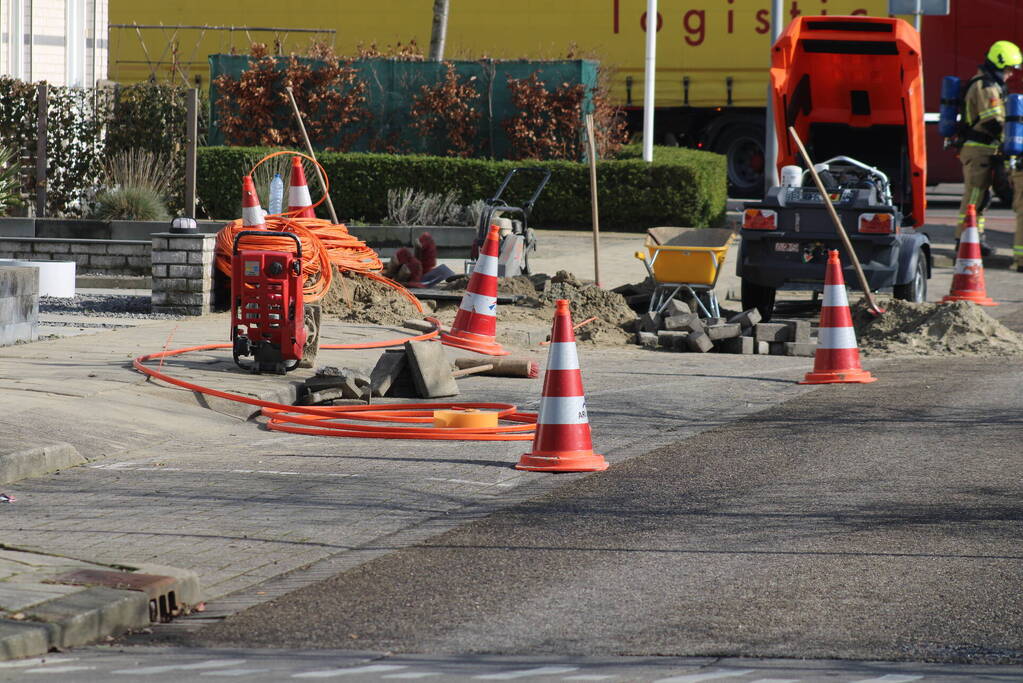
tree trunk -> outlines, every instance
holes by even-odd
[[[429,59],[432,61],[443,61],[446,36],[447,22],[449,12],[450,0],[434,0],[433,19]]]

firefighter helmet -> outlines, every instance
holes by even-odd
[[[1023,54],[1018,46],[1012,42],[1003,40],[995,42],[988,51],[987,58],[997,69],[1018,68],[1023,62]]]

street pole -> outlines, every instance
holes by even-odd
[[[775,124],[773,94],[770,79],[768,79],[765,130],[765,192],[771,188],[779,184],[778,165],[778,138]],[[771,36],[770,41],[768,66],[770,67],[770,60],[773,48],[781,33],[783,13],[782,0],[772,0]]]
[[[653,156],[654,126],[654,104],[656,53],[657,13],[657,0],[647,0],[646,25],[646,41],[643,132],[643,161],[652,162]]]

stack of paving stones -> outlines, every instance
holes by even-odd
[[[39,269],[32,267],[15,267],[0,267],[0,346],[11,345],[20,342],[34,341],[38,336],[39,286]]]
[[[152,309],[154,313],[164,313],[178,315],[204,315],[211,312],[213,301],[213,280],[214,254],[216,235],[204,234],[157,233],[152,235]]]
[[[660,313],[646,313],[640,316],[637,325],[636,343],[646,348],[683,352],[805,356],[814,356],[816,345],[810,338],[811,322],[804,320],[775,320],[769,323],[762,322],[758,309],[748,309],[729,318],[702,318],[686,303],[673,298]]]

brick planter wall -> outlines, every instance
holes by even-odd
[[[150,270],[150,258],[151,242],[135,240],[76,239],[58,238],[10,238],[0,237],[0,259],[76,261],[78,272],[98,272],[122,275],[148,275]]]
[[[167,313],[179,315],[203,315],[211,312],[213,301],[213,279],[215,235],[193,234],[157,233],[152,236],[152,309],[154,313]]]

